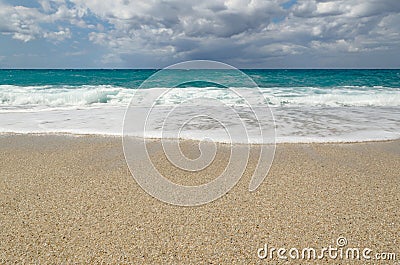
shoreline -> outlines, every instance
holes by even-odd
[[[88,137],[111,138],[113,139],[118,138],[123,138],[123,135],[115,134],[108,134],[86,133],[82,133],[60,132],[14,132],[0,132],[0,137],[17,136],[41,136],[80,137]],[[396,141],[400,141],[400,136],[399,138],[387,139],[358,140],[353,141],[351,140],[334,141],[308,142],[275,142],[274,144],[278,145],[295,144],[346,144],[369,143],[375,143]],[[252,145],[250,146],[264,145],[259,143],[231,143],[234,145]],[[183,138],[179,138],[180,141],[185,141],[200,142],[202,141],[197,139]],[[160,141],[162,138],[147,137],[146,140],[155,141]],[[226,142],[221,142],[217,141],[214,143],[221,144],[231,144]],[[139,139],[143,139],[143,137],[133,136],[133,138]],[[175,138],[163,138],[169,140],[178,140]],[[270,145],[272,143],[265,143],[266,145]]]
[[[233,189],[219,199],[204,205],[192,207],[179,207],[162,202],[143,191],[130,173],[123,156],[121,139],[114,137],[83,137],[19,135],[2,135],[0,139],[0,263],[92,263],[157,264],[164,263],[187,264],[212,263],[216,264],[249,263],[287,263],[276,258],[261,260],[257,257],[257,250],[267,244],[271,247],[297,248],[335,246],[338,237],[346,237],[349,247],[369,248],[376,252],[396,252],[399,258],[400,226],[400,192],[400,140],[379,142],[319,144],[277,144],[274,162],[265,180],[255,192],[247,191],[256,162],[255,155],[257,147],[252,147],[249,162],[243,175]],[[150,153],[155,159],[155,164],[160,171],[170,173],[171,181],[188,185],[197,185],[214,179],[212,173],[221,172],[229,156],[228,148],[222,147],[215,160],[215,164],[197,174],[179,171],[167,164],[156,141],[150,143]],[[299,264],[309,263],[328,264],[351,261],[325,258],[321,260],[289,260]],[[192,141],[185,141],[183,146],[196,156]]]

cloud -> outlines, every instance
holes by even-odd
[[[271,60],[284,60],[288,58],[304,58],[328,55],[343,59],[349,54],[359,54],[360,57],[372,52],[383,51],[400,51],[400,15],[400,1],[395,0],[230,0],[185,1],[181,0],[160,1],[154,0],[109,0],[38,0],[38,7],[26,7],[0,4],[0,33],[13,36],[12,38],[26,42],[40,38],[55,42],[60,42],[78,35],[85,36],[88,41],[107,50],[100,62],[105,65],[129,65],[147,61],[157,65],[190,59],[208,59],[221,60],[230,63],[250,66]],[[312,62],[304,61],[304,65]]]
[[[44,38],[51,39],[57,41],[62,41],[68,38],[71,38],[72,34],[71,35],[71,30],[68,28],[61,28],[60,26],[60,30],[55,32],[44,32],[43,35]]]
[[[41,34],[41,30],[36,22],[40,16],[40,13],[35,9],[28,8],[20,6],[10,6],[4,5],[0,3],[0,31],[4,34],[11,34],[14,39],[21,40],[26,42],[34,39]]]
[[[272,57],[304,54],[336,52],[341,53],[358,53],[392,48],[396,41],[400,41],[398,21],[394,21],[400,10],[400,0],[337,0],[333,1],[299,0],[287,9],[282,7],[287,1],[274,0],[270,1],[200,1],[189,4],[185,1],[156,2],[152,1],[92,1],[74,0],[75,3],[85,7],[102,19],[113,25],[113,29],[106,32],[91,32],[90,39],[100,45],[108,46],[116,58],[118,54],[134,53],[139,50],[145,54],[164,56],[182,59],[206,58],[215,59],[225,59],[230,56],[231,61],[262,57],[267,59]],[[274,24],[273,19],[283,17],[280,22]],[[390,39],[386,38],[389,33]]]
[[[226,1],[199,1],[195,2],[181,1],[112,1],[92,1],[74,0],[73,2],[80,6],[84,6],[94,14],[111,25],[111,29],[106,32],[93,31],[89,35],[90,40],[99,45],[108,46],[113,54],[119,54],[134,53],[139,51],[143,54],[156,55],[160,57],[168,56],[175,59],[197,58],[201,55],[207,58],[222,58],[227,56],[227,51],[242,48],[243,44],[238,36],[246,37],[261,31],[269,25],[274,17],[286,15],[287,11],[280,5],[286,1],[279,0],[269,1],[238,1],[234,0]]]
[[[393,21],[393,16],[397,17],[400,10],[400,2],[389,0],[384,1],[368,0],[358,1],[360,0],[350,1],[341,0],[333,1],[319,1],[309,0],[302,1],[295,7],[283,26],[287,29],[297,28],[296,33],[302,32],[302,39],[304,45],[315,51],[321,52],[325,51],[334,52],[357,52],[386,49],[393,46],[393,41],[388,39],[388,35],[399,42],[400,36],[394,32],[399,32],[400,26]]]
[[[85,9],[74,7],[71,8],[67,7],[67,2],[60,0],[43,0],[39,2],[41,8],[37,8],[7,5],[0,1],[0,32],[4,35],[11,35],[13,39],[20,40],[26,42],[40,38],[43,38],[55,41],[61,41],[71,37],[72,33],[69,27],[61,26],[63,22],[73,25],[79,25],[83,27],[87,26],[85,22],[82,19],[85,14]]]

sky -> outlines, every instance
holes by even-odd
[[[161,68],[171,64],[188,60],[215,60],[230,64],[239,68],[400,68],[400,0],[205,0],[199,1],[179,0],[0,0],[0,68]]]

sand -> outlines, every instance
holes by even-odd
[[[121,141],[119,137],[35,135],[1,135],[0,140],[0,263],[69,264],[73,263],[136,264],[205,264],[263,264],[288,263],[276,257],[261,259],[257,256],[258,249],[266,244],[270,247],[290,249],[312,247],[318,250],[324,247],[337,246],[338,237],[346,237],[348,247],[371,248],[373,254],[380,252],[396,253],[399,261],[400,223],[400,141],[332,144],[278,144],[275,159],[268,176],[256,192],[248,192],[250,177],[256,161],[253,154],[247,170],[237,185],[225,196],[208,204],[195,207],[178,207],[161,202],[145,193],[132,177],[124,160]],[[218,161],[196,177],[170,168],[155,145],[153,152],[157,165],[166,172],[172,172],[172,180],[188,185],[203,183],[213,179],[210,173],[219,171],[229,152],[224,148],[217,154]],[[320,260],[305,261],[289,258],[290,263],[354,263],[352,260],[335,260],[325,257]],[[191,151],[193,143],[186,142],[186,149]]]

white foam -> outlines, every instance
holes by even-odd
[[[400,107],[374,108],[358,107],[346,108],[332,107],[334,108],[273,108],[276,125],[276,142],[350,142],[395,139],[400,138]],[[113,106],[115,107],[96,107],[84,109],[56,110],[41,111],[0,113],[0,132],[33,133],[62,133],[85,134],[114,135],[122,135],[123,118],[125,111],[124,107]],[[201,129],[204,124],[201,121],[179,134],[181,138],[201,140],[207,137],[219,142],[230,142],[229,138],[221,128],[213,128]],[[175,132],[180,128],[181,124],[173,124],[169,126],[162,132],[157,117],[152,117],[144,136],[150,138],[173,137]],[[265,140],[258,138],[257,126],[247,128],[250,136],[248,142],[255,143],[261,143]],[[230,130],[237,131],[240,125],[238,121],[232,120],[229,125]],[[137,132],[137,136],[143,136],[143,132]],[[137,114],[142,116],[139,109]],[[242,142],[248,141],[244,137]]]
[[[126,106],[129,102],[131,98],[138,90],[104,85],[92,86],[86,85],[77,87],[65,86],[32,86],[24,87],[9,85],[0,85],[0,111],[23,111],[33,109],[37,110],[51,108],[79,108],[90,107],[97,104],[99,105]],[[394,106],[400,106],[400,88],[368,88],[356,87],[322,88],[307,87],[287,88],[275,87],[277,88],[260,88],[264,96],[271,105],[271,107],[282,106]],[[217,99],[229,105],[240,105],[243,103],[240,98],[235,96],[226,89],[213,87],[211,88],[183,88],[173,94],[168,94],[157,102],[159,104],[171,105],[178,104],[188,99],[195,97],[207,97]],[[264,99],[261,98],[254,88],[235,88],[239,93],[248,96],[252,95],[258,99],[260,104],[264,104]],[[165,88],[153,88],[140,91],[144,93],[143,99],[146,93],[156,93],[160,90],[169,90]]]
[[[130,89],[108,86],[83,86],[77,87],[63,86],[59,87],[47,86],[34,86],[23,87],[8,85],[0,85],[0,106],[4,112],[11,109],[14,111],[23,111],[33,109],[38,110],[38,109],[82,107],[88,107],[97,104],[120,105],[127,105],[134,91]]]
[[[346,106],[350,107],[355,106],[387,106],[400,106],[400,89],[396,88],[386,88],[376,89],[372,88],[352,87],[328,88],[302,87],[297,88],[262,88],[264,96],[268,98],[272,106],[307,106],[311,107],[316,106],[327,106],[335,107]]]
[[[272,110],[275,117],[277,142],[347,142],[394,139],[400,138],[400,94],[397,88],[350,88],[344,87],[335,89],[307,88],[262,88],[262,93],[273,106]],[[53,87],[49,86],[21,87],[2,85],[0,89],[0,132],[35,133],[66,133],[83,134],[122,135],[124,113],[133,95],[141,98],[145,103],[148,94],[155,93],[166,89],[156,88],[137,91],[131,89],[109,86]],[[213,88],[182,88],[176,93],[167,95],[156,102],[158,106],[176,106],[188,100],[199,97],[216,99],[227,105],[236,107],[245,105],[243,99],[223,89]],[[221,142],[230,142],[229,136],[220,128],[210,126],[204,121],[198,121],[181,133],[179,137],[184,138],[201,140],[205,137]],[[185,118],[185,114],[178,116],[162,135],[159,125],[163,122],[161,113],[155,113],[144,136],[149,138],[174,137],[176,130],[179,130]],[[248,97],[254,97],[256,104],[265,104],[265,100],[252,88],[240,88],[239,93]],[[257,138],[256,123],[249,122],[249,142],[260,143],[266,139]],[[239,129],[239,122],[228,118],[228,127],[235,132]],[[212,114],[221,115],[221,109],[206,108]],[[185,111],[189,113],[200,109],[187,107]],[[143,132],[137,132],[137,136],[143,136]],[[143,115],[138,107],[138,116]]]

